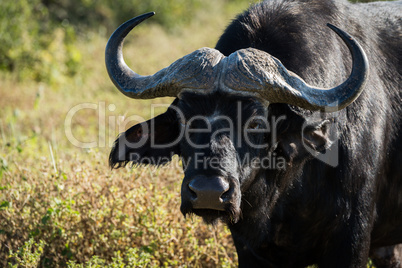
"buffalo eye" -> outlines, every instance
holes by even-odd
[[[250,122],[246,125],[247,130],[248,129],[260,129],[261,127],[261,123],[259,121],[255,120]]]

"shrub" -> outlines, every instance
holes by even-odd
[[[46,244],[44,241],[40,240],[39,244],[34,242],[33,237],[24,243],[24,244],[16,253],[10,250],[9,261],[9,267],[12,268],[22,267],[27,268],[33,268],[38,267],[39,263],[40,263],[40,259],[43,253],[43,249]]]
[[[19,79],[31,79],[51,83],[59,82],[61,77],[74,75],[77,72],[80,60],[80,53],[74,48],[75,34],[73,28],[67,25],[59,24],[52,24],[49,18],[47,8],[38,0],[16,0],[12,1],[0,1],[0,70],[15,73]]]

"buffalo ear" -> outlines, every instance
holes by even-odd
[[[180,154],[179,147],[179,141],[180,131],[176,113],[169,108],[166,112],[152,119],[133,126],[126,131],[120,134],[114,144],[109,157],[109,165],[113,168],[118,168],[124,166],[131,161],[134,164],[143,164],[162,165],[168,163],[174,154]]]
[[[306,123],[298,130],[289,130],[285,133],[282,134],[276,149],[280,155],[284,156],[287,162],[290,162],[302,160],[309,156],[315,156],[318,154],[331,147],[336,138],[336,132],[334,135],[334,128],[328,119],[320,122]]]
[[[308,125],[303,129],[303,144],[318,152],[327,149],[332,145],[332,142],[329,125],[330,123],[329,119],[319,123]]]

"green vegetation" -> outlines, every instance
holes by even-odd
[[[158,14],[136,29],[128,38],[124,54],[129,65],[141,74],[150,74],[166,66],[178,58],[200,47],[206,46],[213,47],[218,37],[233,16],[255,1],[230,0],[222,1],[204,0],[146,1],[140,0],[120,1],[100,0],[96,1],[82,0],[15,0],[0,2],[0,267],[178,267],[236,267],[237,259],[229,231],[223,226],[207,226],[197,217],[184,219],[179,210],[182,173],[177,158],[172,164],[160,169],[141,168],[112,171],[106,166],[111,144],[119,132],[136,122],[126,122],[131,115],[138,115],[146,119],[152,116],[152,104],[165,104],[171,102],[169,98],[141,101],[131,100],[118,93],[109,80],[103,64],[104,49],[108,36],[115,27],[128,18],[153,10]],[[73,145],[77,142],[97,142],[93,148],[80,148]],[[86,103],[71,119],[71,127],[67,123],[72,110]]]
[[[43,81],[49,83],[56,83],[62,76],[74,76],[78,70],[80,61],[80,54],[75,48],[75,30],[67,25],[53,23],[49,18],[49,13],[46,7],[38,0],[16,0],[14,1],[0,1],[0,71],[10,71],[17,75],[21,80],[30,79],[37,81]]]

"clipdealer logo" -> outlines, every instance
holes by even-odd
[[[180,134],[175,140],[168,144],[157,144],[154,139],[154,135],[149,135],[135,143],[129,142],[128,141],[120,143],[121,149],[125,147],[132,149],[141,148],[149,138],[151,148],[161,149],[177,144],[183,139],[195,149],[200,149],[208,147],[210,143],[202,144],[198,144],[191,139],[191,135],[195,133],[212,133],[212,124],[217,121],[223,121],[226,127],[215,130],[211,135],[212,139],[221,133],[227,133],[231,140],[235,140],[236,147],[240,148],[245,145],[255,149],[263,149],[276,144],[278,139],[277,128],[279,123],[286,120],[286,116],[281,116],[277,117],[265,115],[248,118],[244,124],[242,122],[242,104],[240,101],[237,106],[237,114],[233,117],[218,114],[215,116],[197,116],[186,119],[182,111],[177,107],[167,104],[153,104],[150,106],[151,112],[151,118],[155,117],[162,108],[174,109],[181,123]],[[144,133],[153,133],[156,127],[153,123],[149,126],[145,123],[146,119],[138,115],[122,116],[118,116],[112,113],[117,109],[113,103],[106,106],[106,102],[100,102],[98,103],[81,103],[71,108],[67,114],[64,122],[65,134],[70,143],[77,147],[85,149],[107,147],[111,148],[116,138],[117,134],[124,132],[128,126],[135,124],[141,124]],[[325,123],[326,132],[325,134],[329,144],[325,149],[317,151],[307,143],[304,135],[305,129],[310,126],[306,120],[301,129],[302,144],[308,153],[312,155],[317,159],[333,167],[337,166],[339,162],[339,158],[338,142],[339,136],[334,121],[326,120],[324,116],[325,112],[313,112],[309,118],[319,122],[320,120]],[[90,137],[91,141],[83,141],[78,139],[73,132],[73,123],[76,117],[80,117],[80,112],[88,109],[97,112],[98,118],[98,130],[97,137]],[[272,163],[280,158],[270,152],[267,156],[260,159],[239,159],[240,162],[258,163],[261,167],[282,169],[284,165],[282,160]],[[270,133],[270,141],[256,142],[249,138],[251,134],[257,134],[260,133]],[[195,120],[201,120],[205,123],[203,128],[193,128],[189,127]],[[243,135],[235,135],[235,126],[243,126]],[[257,128],[248,128],[253,121],[258,120],[261,125]],[[200,158],[202,156],[193,156],[198,159],[197,163],[203,163],[205,162],[212,163]],[[335,118],[337,113],[332,113]]]

